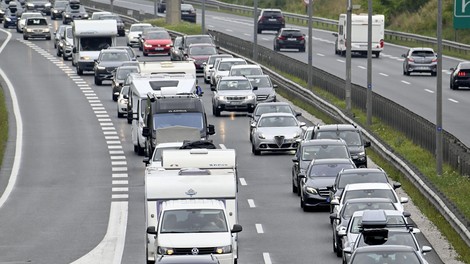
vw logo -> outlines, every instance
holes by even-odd
[[[185,194],[191,197],[197,194],[197,192],[192,189],[189,189],[189,190],[185,192]]]
[[[192,248],[191,252],[193,256],[194,255],[198,255],[199,253],[199,249],[197,248]]]

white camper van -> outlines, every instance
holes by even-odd
[[[362,55],[367,55],[368,47],[368,14],[358,14],[360,15],[353,14],[351,17],[352,25],[351,34],[352,38],[351,45],[351,53],[358,53]],[[384,15],[372,15],[372,53],[377,57],[379,57],[384,48]],[[335,44],[335,53],[343,56],[346,54],[347,30],[347,14],[340,14],[338,24],[338,33],[333,33],[333,35],[337,37]]]
[[[192,74],[196,79],[196,68],[193,61],[189,61],[154,61],[150,62],[140,62],[139,65],[141,73],[148,74]]]
[[[130,86],[128,100],[128,107],[129,111],[127,117],[132,124],[131,128],[132,139],[134,146],[134,151],[140,155],[143,155],[146,148],[146,137],[142,136],[143,127],[145,126],[145,110],[147,106],[147,97],[149,93],[159,96],[166,92],[174,94],[195,94],[197,80],[192,74],[155,74],[133,73],[127,77],[132,79],[129,83]]]
[[[82,75],[84,71],[93,71],[94,62],[98,57],[101,50],[112,46],[116,46],[117,26],[116,20],[74,20],[72,28],[72,33],[74,41],[74,46],[72,54],[72,63],[76,68],[77,75]]]
[[[230,251],[208,252],[203,254],[215,254],[222,263],[234,263],[238,257],[237,234],[231,234],[231,244],[223,244],[222,240],[212,239],[195,241],[191,239],[191,246],[188,239],[174,240],[170,244],[169,239],[154,235],[161,227],[160,218],[164,207],[163,203],[168,200],[191,199],[209,199],[222,201],[228,220],[229,229],[234,229],[238,223],[236,159],[235,150],[231,149],[192,149],[188,150],[164,150],[162,154],[162,167],[146,170],[145,184],[146,192],[146,215],[147,227],[153,227],[154,232],[148,232],[147,258],[150,262],[160,255],[168,252],[157,252],[157,248],[170,248],[177,253],[181,248],[226,247],[230,246]]]

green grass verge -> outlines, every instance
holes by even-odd
[[[0,166],[2,165],[5,149],[8,138],[8,126],[9,128],[8,121],[8,112],[6,107],[4,94],[3,89],[0,85]]]
[[[178,24],[172,25],[166,23],[166,19],[164,18],[160,18],[156,19],[153,19],[144,21],[145,23],[149,23],[155,26],[159,27],[163,27],[169,30],[180,32],[190,35],[201,34],[202,30],[202,26],[200,24],[196,24],[184,21]]]

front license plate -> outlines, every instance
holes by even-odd
[[[154,49],[158,51],[160,50],[163,50],[163,48],[159,47],[157,48]]]
[[[231,101],[230,103],[233,105],[239,105],[243,103],[240,101]]]

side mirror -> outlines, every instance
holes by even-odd
[[[205,62],[203,62],[202,65],[204,67],[208,64]]]
[[[292,160],[294,163],[298,163],[299,161],[298,157],[296,156],[295,155],[292,159]]]
[[[298,116],[302,116],[302,113],[300,112],[296,112],[295,114],[296,118]]]
[[[207,127],[207,134],[212,135],[216,134],[215,133],[215,126],[211,124],[210,123]]]
[[[234,224],[232,230],[231,228],[231,233],[238,233],[242,231],[242,226],[238,224]]]
[[[144,127],[142,131],[142,136],[145,137],[149,137],[151,136],[151,132],[149,127]]]
[[[407,218],[411,216],[411,213],[404,211],[403,214],[403,216]]]
[[[128,99],[130,97],[127,95],[123,95],[124,100],[125,99]]]
[[[338,199],[334,198],[336,199],[331,200],[330,204],[333,205],[339,205],[340,204]]]
[[[302,173],[299,173],[298,178],[301,179],[306,179],[306,175]]]
[[[406,54],[402,54],[401,57],[406,58]]]
[[[402,203],[408,203],[409,199],[406,197],[401,197],[400,199],[400,203],[404,204]]]
[[[338,37],[338,33],[332,33],[333,36]]]
[[[341,237],[347,236],[346,235],[346,230],[339,230],[338,232],[338,236]],[[345,250],[349,248],[345,248],[343,251],[343,252],[347,253],[349,253]],[[349,249],[350,251],[350,248]]]
[[[393,185],[393,189],[397,189],[401,187],[401,183],[397,182],[394,182]]]
[[[278,85],[277,84],[273,84],[273,88],[278,88]]]
[[[428,246],[424,246],[421,248],[421,252],[424,253],[431,252],[432,250],[432,248]]]
[[[252,118],[254,118],[254,115],[251,113],[249,113],[245,116]]]
[[[448,69],[451,71],[452,71],[456,70],[453,68]]]
[[[114,95],[119,96],[121,94],[119,92],[115,92]]]
[[[258,90],[258,88],[259,87],[255,86],[254,85],[253,90]]]
[[[370,147],[371,146],[371,142],[369,141],[368,141],[364,143],[364,147]]]
[[[150,226],[148,227],[147,228],[147,234],[151,234],[156,235],[157,233],[155,226]]]
[[[306,125],[306,123],[305,122],[301,122],[299,123],[300,127],[305,127]]]

